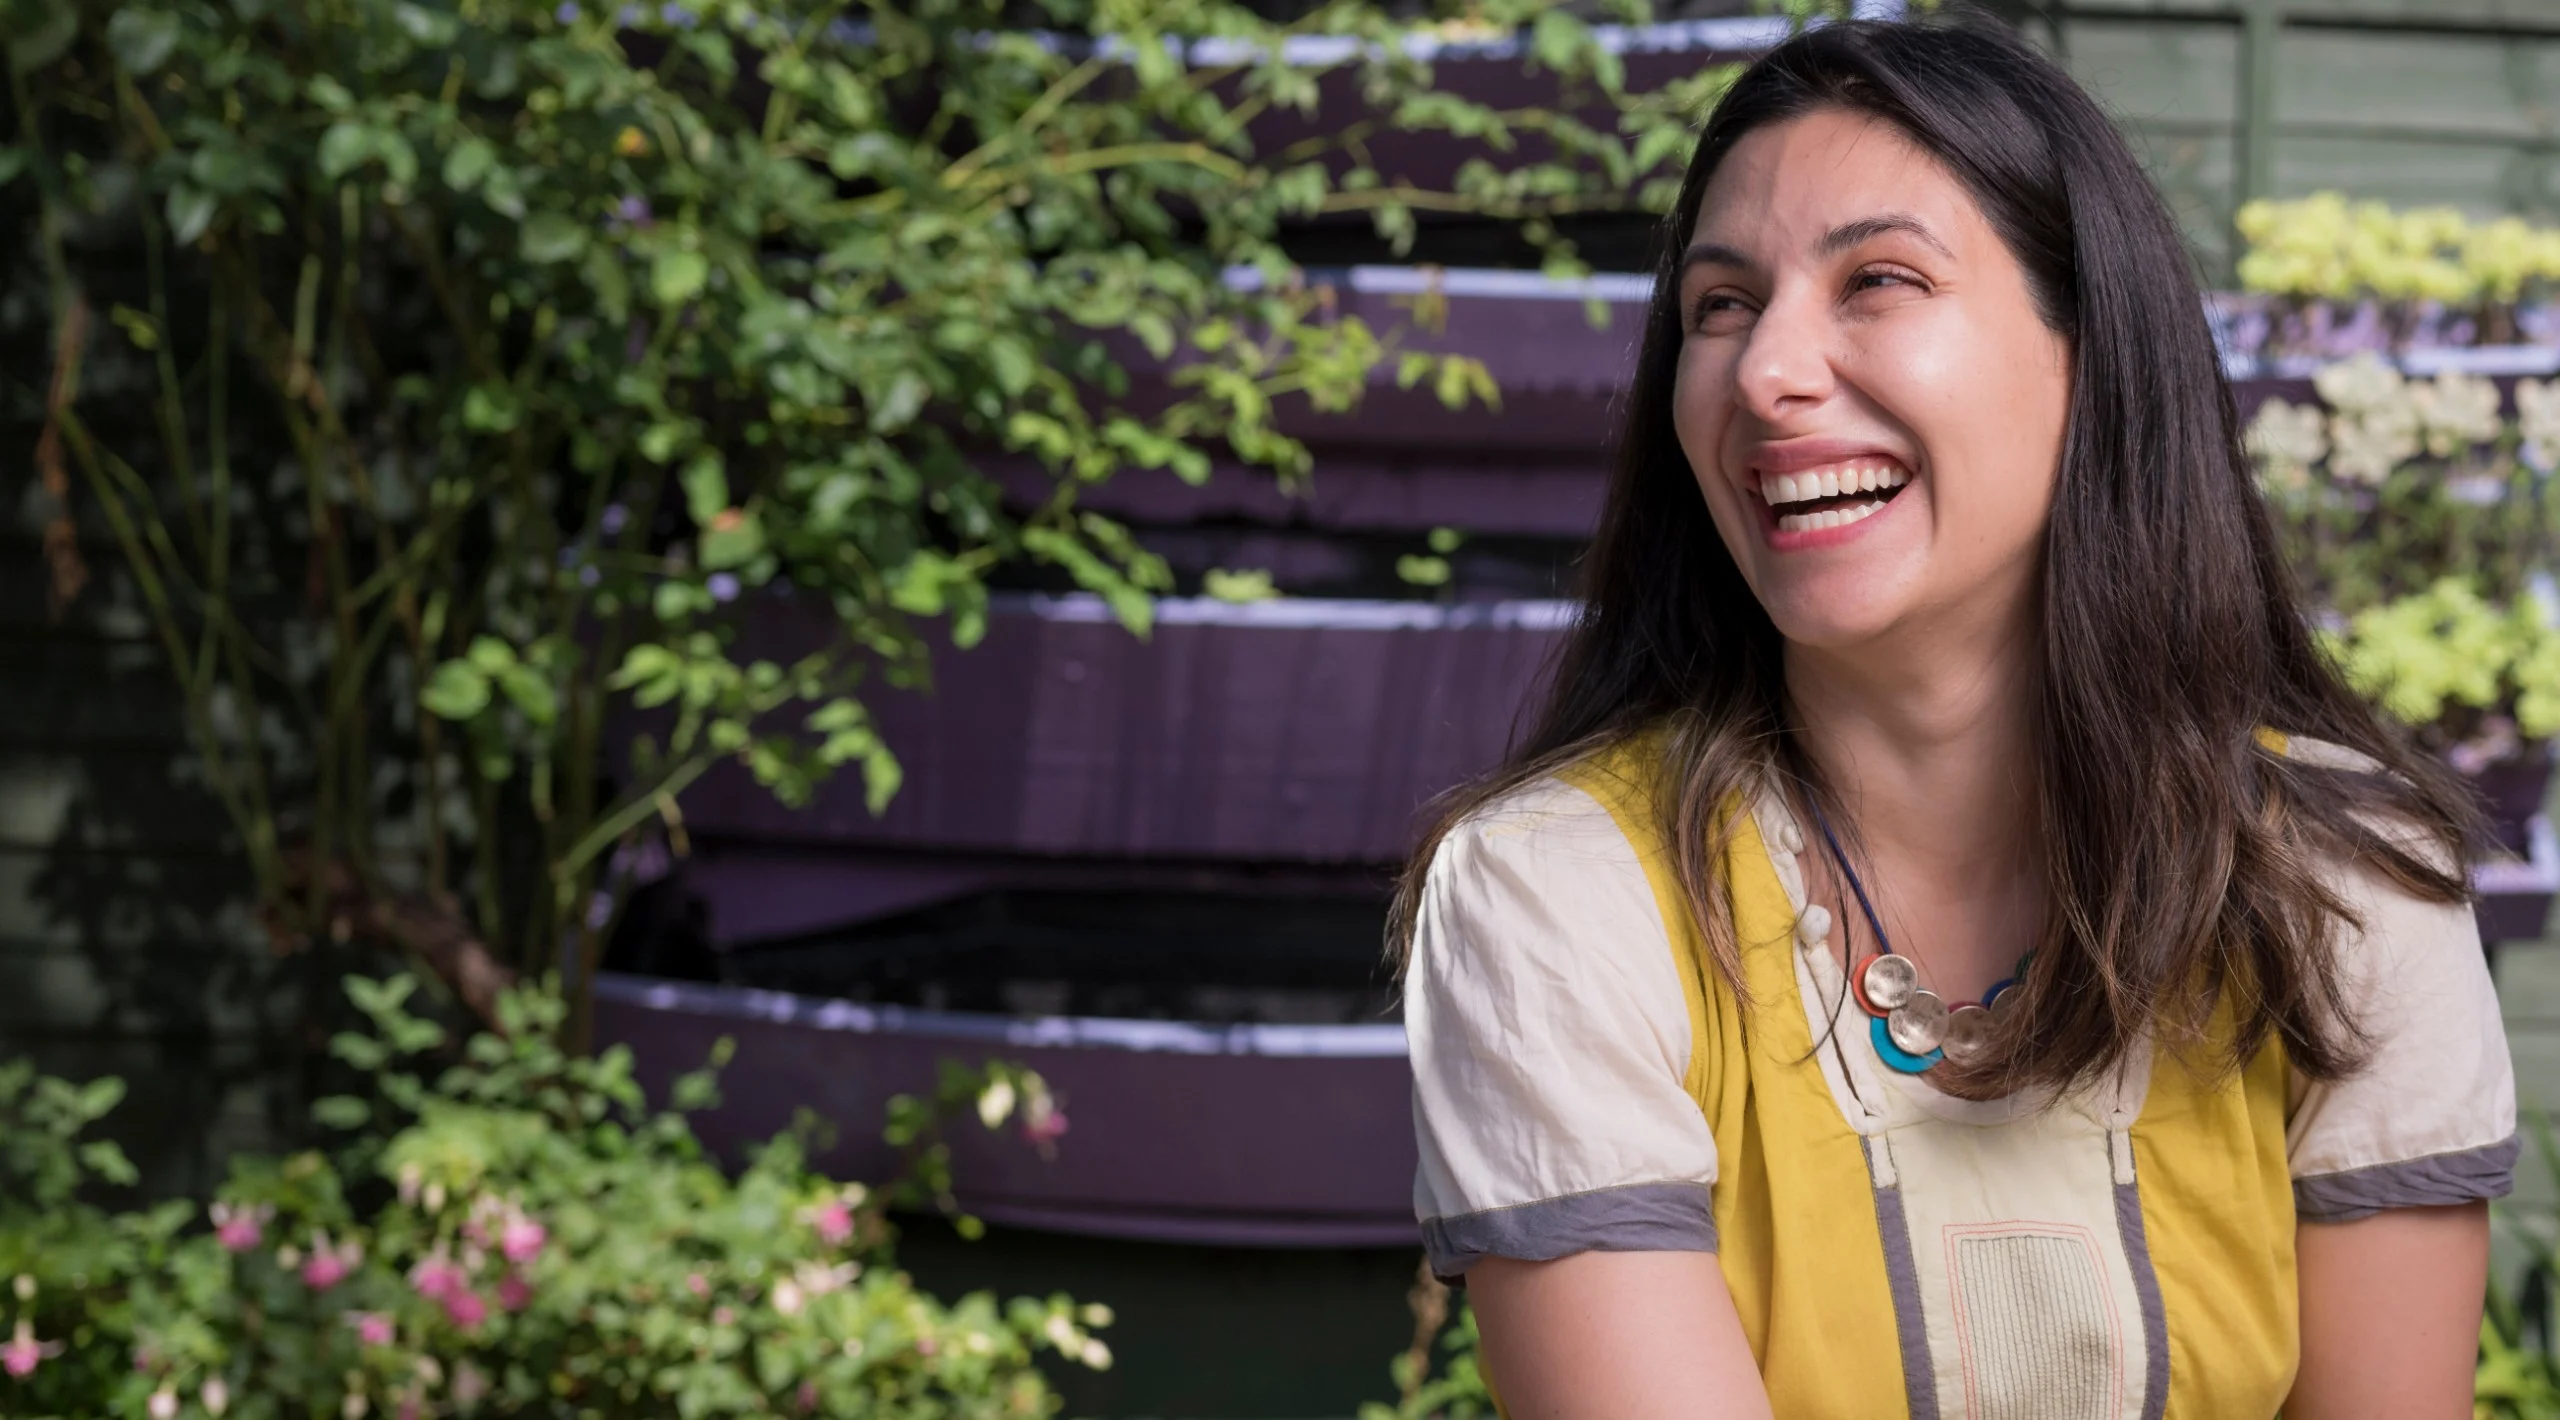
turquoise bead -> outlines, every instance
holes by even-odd
[[[1902,1049],[1890,1037],[1885,1018],[1870,1017],[1870,1031],[1873,1047],[1887,1066],[1901,1073],[1916,1074],[1924,1072],[1942,1061],[1943,1049],[1933,1049],[1925,1055],[1914,1055]]]

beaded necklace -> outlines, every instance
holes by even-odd
[[[1847,972],[1851,991],[1870,1018],[1870,1041],[1887,1067],[1904,1074],[1921,1074],[1945,1060],[1961,1066],[1975,1063],[1987,1052],[1994,1030],[1994,1011],[2002,1000],[2012,995],[2034,953],[2024,955],[2009,976],[1991,985],[1981,1003],[1963,1002],[1951,1006],[1935,993],[1919,985],[1919,969],[1914,959],[1895,953],[1880,920],[1819,805],[1809,794],[1808,803],[1833,860],[1856,899],[1880,949]]]

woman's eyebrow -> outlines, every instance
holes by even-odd
[[[1891,232],[1907,233],[1943,255],[1952,258],[1952,253],[1920,220],[1907,214],[1888,212],[1847,222],[1833,228],[1817,244],[1817,252],[1822,255],[1833,255],[1880,235]]]
[[[1815,246],[1816,255],[1832,256],[1882,234],[1904,232],[1952,260],[1952,252],[1917,218],[1908,214],[1889,212],[1848,221],[1829,230]],[[1749,272],[1759,272],[1761,264],[1734,247],[1715,241],[1698,241],[1686,249],[1681,260],[1681,274],[1701,264],[1726,266]]]
[[[1689,246],[1683,254],[1680,270],[1683,275],[1690,269],[1701,264],[1721,265],[1752,272],[1759,271],[1759,264],[1736,248],[1712,241],[1700,241]]]

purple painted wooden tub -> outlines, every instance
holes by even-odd
[[[878,1179],[895,1173],[896,1160],[879,1135],[891,1094],[929,1091],[942,1060],[1012,1059],[1039,1071],[1057,1092],[1071,1127],[1045,1160],[1011,1133],[989,1134],[971,1117],[951,1127],[956,1192],[966,1208],[994,1223],[1149,1240],[1267,1246],[1399,1246],[1419,1241],[1410,1206],[1416,1155],[1409,1110],[1410,1079],[1401,1025],[1211,1027],[1177,1022],[1015,1017],[870,1006],[732,987],[672,983],[608,974],[597,982],[598,1039],[630,1046],[654,1099],[672,1076],[700,1065],[721,1036],[733,1037],[737,1052],[722,1076],[723,1106],[695,1120],[705,1142],[726,1156],[784,1130],[803,1107],[832,1122],[841,1136],[817,1162],[839,1177]]]

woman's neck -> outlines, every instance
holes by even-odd
[[[2034,739],[2041,657],[2031,625],[2014,624],[1965,634],[1893,638],[1843,651],[1788,645],[1784,670],[1802,741],[1825,783],[1849,816],[1867,855],[1900,879],[1895,897],[1936,897],[1967,883],[2001,897],[2033,894],[2041,876]]]

